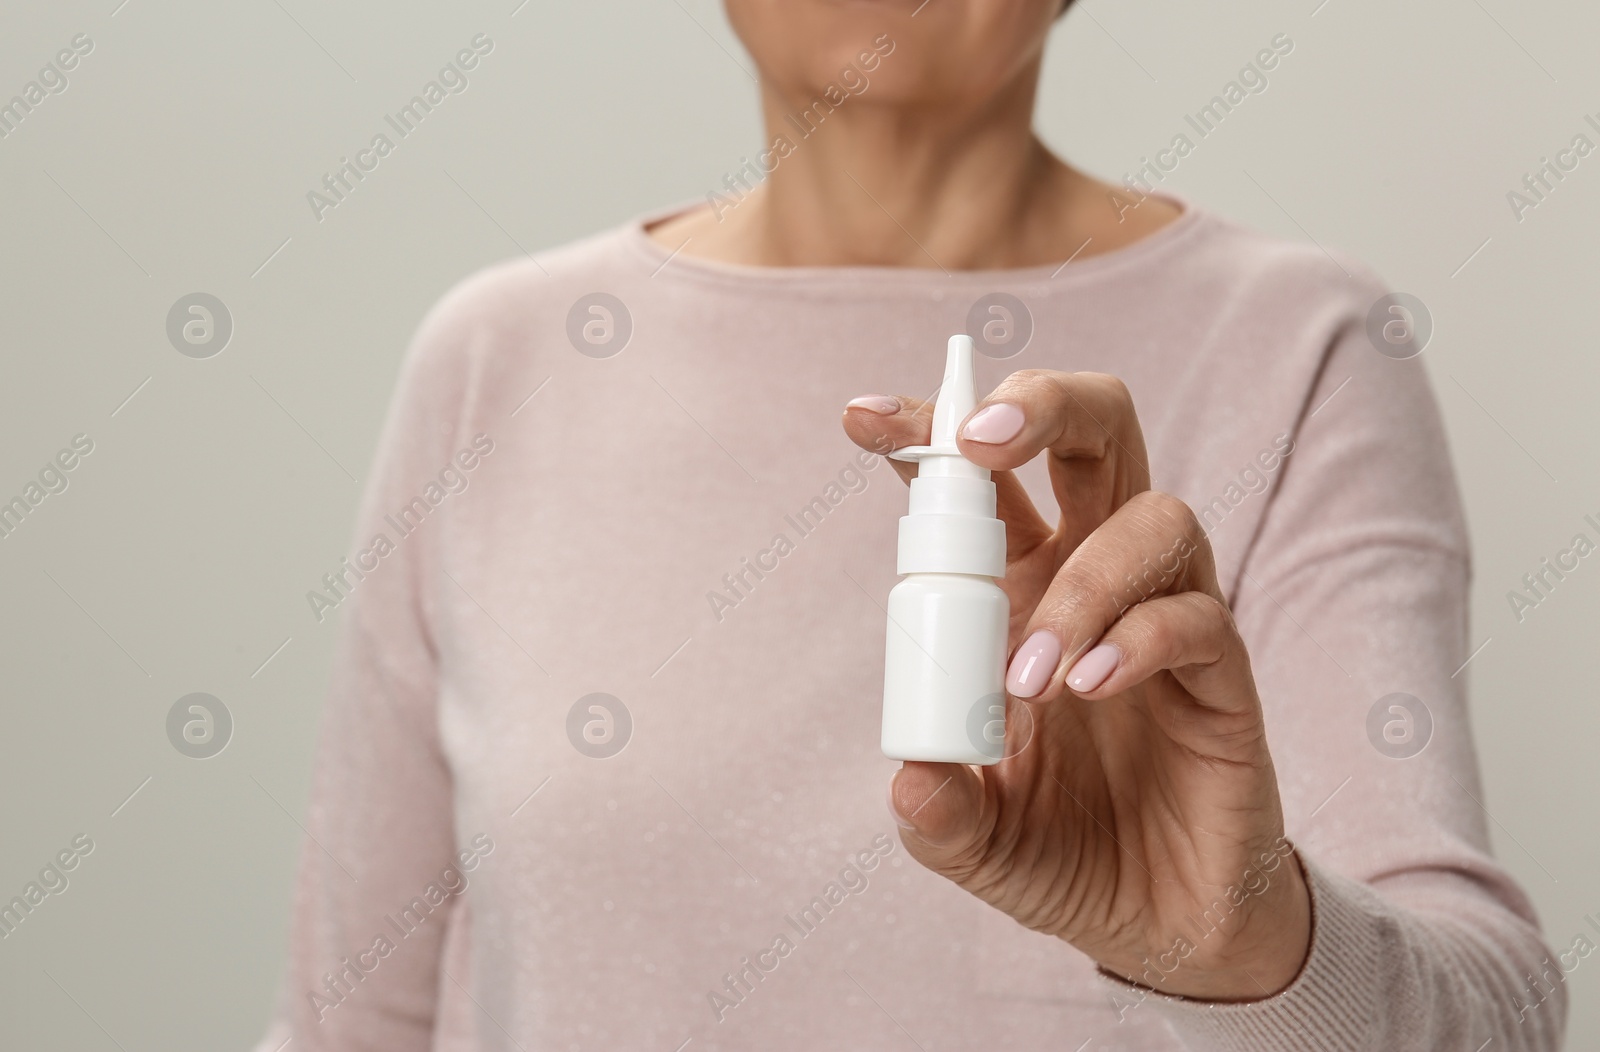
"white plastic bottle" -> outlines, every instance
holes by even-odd
[[[919,463],[918,476],[911,482],[909,515],[900,519],[897,572],[905,577],[889,595],[881,750],[892,759],[994,764],[1004,756],[1004,681],[1010,602],[995,580],[1005,573],[1005,527],[996,516],[996,491],[989,472],[962,457],[956,445],[957,428],[975,406],[972,338],[960,334],[949,340],[943,383],[937,396],[930,445],[897,449],[891,457]]]

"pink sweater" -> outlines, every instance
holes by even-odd
[[[307,603],[344,623],[309,813],[282,1004],[261,1051],[331,1049],[662,1049],[1305,1050],[1553,1050],[1564,1026],[1565,995],[1525,895],[1490,855],[1466,707],[1468,543],[1440,420],[1421,365],[1377,353],[1364,322],[1383,285],[1353,261],[1257,234],[1178,198],[1185,215],[1142,243],[1060,268],[961,273],[881,268],[745,268],[672,255],[647,238],[642,222],[468,277],[426,316],[411,348],[371,475],[343,586]],[[1306,969],[1285,992],[1257,1004],[1217,1005],[1164,997],[1104,976],[1070,944],[1030,931],[908,859],[883,801],[892,764],[877,751],[885,620],[905,491],[881,461],[852,447],[838,424],[845,400],[865,392],[931,394],[949,334],[966,330],[973,302],[995,291],[1019,297],[1031,315],[1032,338],[1015,357],[980,361],[982,390],[1024,367],[1114,372],[1131,387],[1147,438],[1155,484],[1201,511],[1256,672],[1288,818],[1314,893],[1314,938]],[[1375,747],[1368,712],[1397,691],[1422,700],[1433,726],[1421,753],[1395,758]],[[626,304],[608,315],[574,303],[596,292]],[[1047,480],[1025,475],[1040,507],[1051,506]]]

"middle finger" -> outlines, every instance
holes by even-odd
[[[1008,666],[1007,691],[1018,699],[1043,700],[1060,695],[1068,668],[1129,608],[1149,598],[1197,590],[1221,601],[1211,549],[1191,509],[1176,497],[1147,491],[1126,502],[1067,558],[1030,617],[1022,642]]]

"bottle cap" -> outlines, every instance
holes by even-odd
[[[893,459],[918,463],[918,476],[911,482],[909,514],[900,519],[897,572],[902,573],[960,573],[1002,578],[1005,570],[1005,527],[996,516],[996,491],[988,470],[963,458],[956,443],[958,427],[976,406],[973,339],[966,335],[955,335],[949,339],[943,381],[936,399],[929,445],[899,448],[888,455]]]

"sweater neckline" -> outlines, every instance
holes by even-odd
[[[997,268],[949,271],[925,268],[867,265],[811,266],[772,266],[729,263],[686,255],[657,243],[646,230],[651,226],[703,206],[703,202],[684,202],[636,215],[622,227],[623,241],[649,265],[652,276],[739,286],[754,293],[766,289],[792,289],[797,285],[824,286],[841,291],[852,289],[867,291],[904,287],[965,289],[971,287],[1052,285],[1058,287],[1089,281],[1171,253],[1212,221],[1210,214],[1177,191],[1163,190],[1149,194],[1180,207],[1181,213],[1175,220],[1144,238],[1111,251],[1077,259],[1019,268]]]

